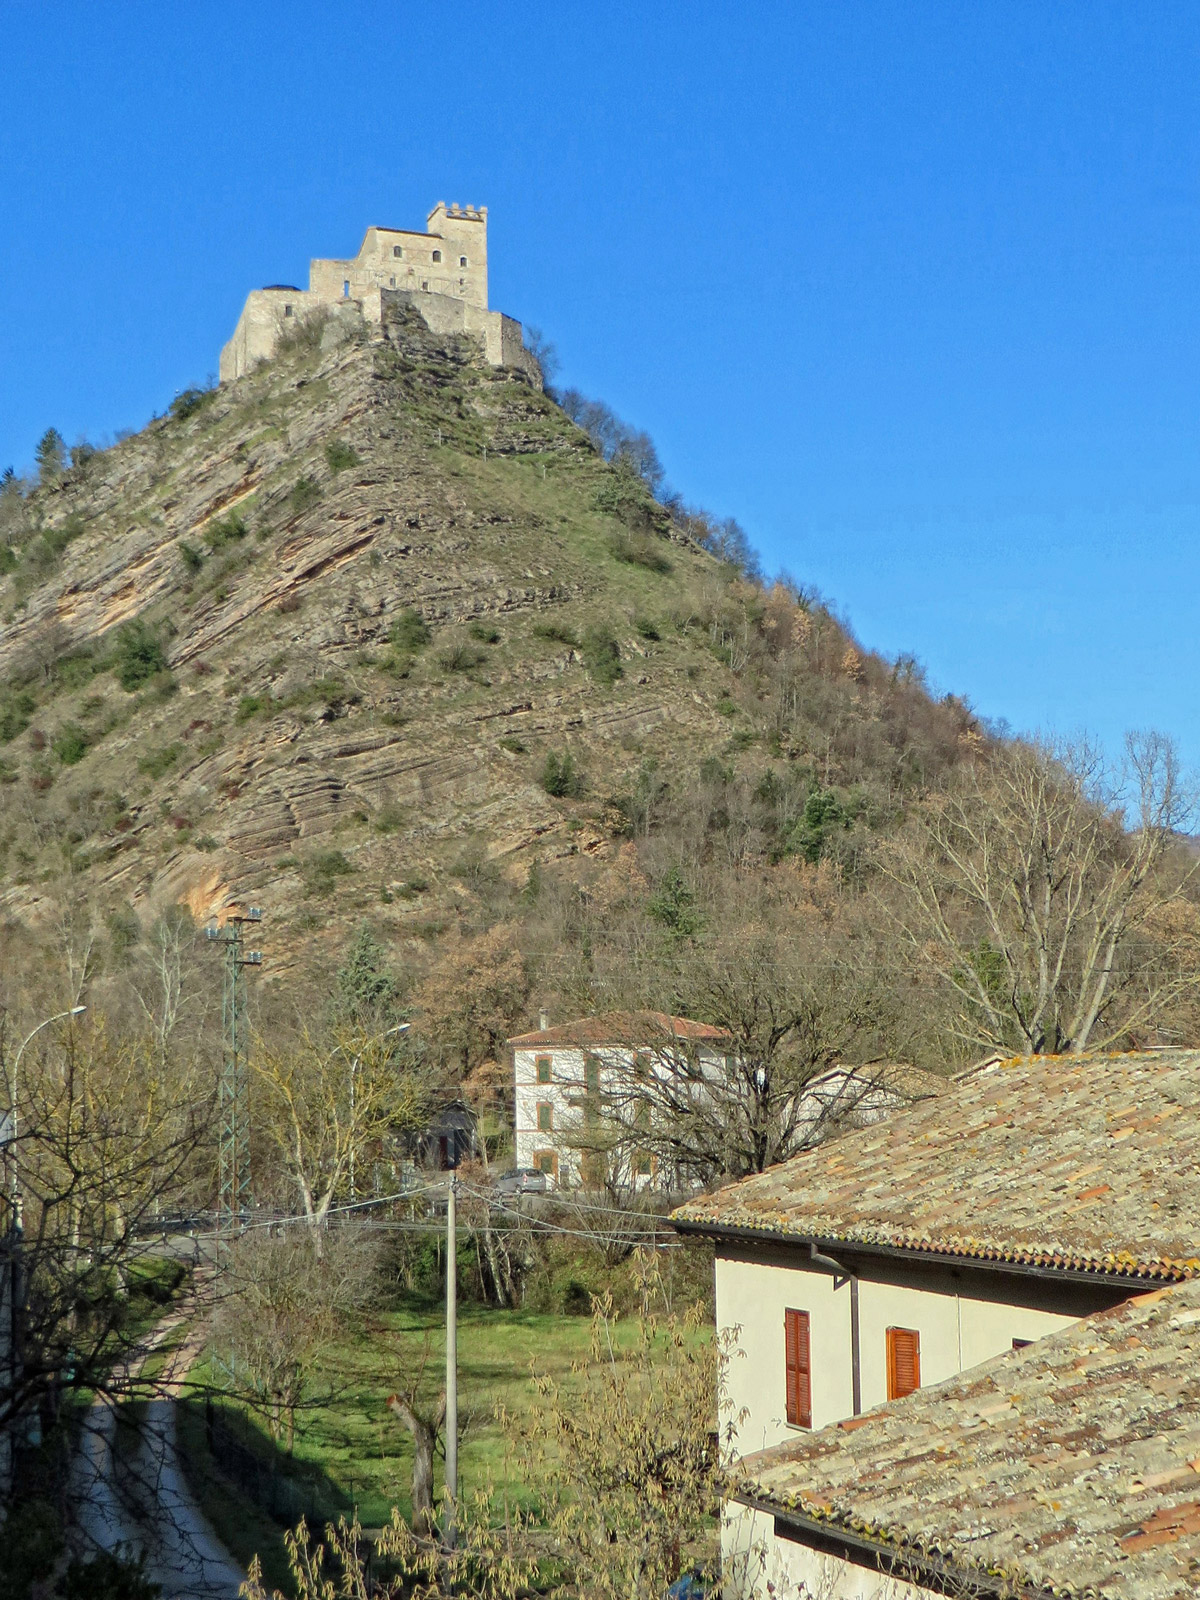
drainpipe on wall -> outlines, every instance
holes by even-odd
[[[835,1259],[819,1251],[815,1241],[809,1240],[809,1252],[811,1264],[833,1272],[835,1291],[848,1281],[850,1288],[850,1314],[852,1385],[852,1415],[859,1416],[862,1410],[861,1394],[860,1333],[859,1310],[859,1281],[856,1275]]]

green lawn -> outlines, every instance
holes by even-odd
[[[411,1446],[408,1433],[386,1407],[387,1396],[420,1375],[418,1402],[434,1403],[444,1384],[444,1331],[440,1308],[378,1312],[358,1320],[311,1372],[310,1392],[316,1404],[299,1415],[294,1459],[272,1445],[263,1423],[245,1416],[235,1419],[240,1438],[277,1467],[276,1521],[258,1511],[245,1491],[232,1489],[213,1474],[207,1454],[202,1405],[192,1406],[181,1420],[181,1441],[191,1459],[189,1469],[208,1515],[234,1553],[246,1561],[257,1550],[274,1581],[283,1579],[282,1531],[305,1508],[314,1521],[356,1508],[364,1528],[382,1525],[396,1504],[406,1516],[410,1509]],[[532,1402],[531,1368],[570,1384],[572,1363],[586,1356],[592,1331],[588,1317],[466,1308],[459,1313],[459,1403],[464,1425],[460,1445],[460,1492],[491,1484],[514,1500],[527,1501],[531,1490],[520,1479],[495,1415],[500,1407],[519,1414]],[[198,1383],[220,1381],[207,1359],[192,1370]],[[441,1491],[442,1461],[436,1463],[436,1493]]]

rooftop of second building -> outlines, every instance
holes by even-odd
[[[933,1556],[965,1581],[948,1593],[974,1593],[970,1578],[1003,1573],[1011,1584],[1003,1593],[1155,1600],[1195,1594],[1200,1586],[1200,1282],[1141,1295],[1055,1334],[873,1412],[746,1458],[739,1496],[799,1520],[799,1531],[843,1530],[877,1549],[884,1567],[892,1556],[899,1576]]]
[[[691,1019],[670,1016],[656,1011],[609,1012],[509,1038],[509,1045],[516,1048],[553,1047],[578,1048],[667,1046],[673,1041],[721,1043],[729,1039],[728,1032],[721,1028]]]
[[[962,1078],[935,1103],[911,1106],[882,1123],[837,1138],[776,1167],[685,1205],[673,1215],[685,1229],[768,1239],[799,1238],[1029,1266],[1174,1280],[1200,1273],[1200,1050],[1121,1055],[1018,1058],[993,1064]]]

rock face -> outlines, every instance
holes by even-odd
[[[611,850],[599,821],[602,799],[646,759],[693,766],[731,727],[718,711],[730,674],[692,621],[729,586],[729,571],[682,538],[634,481],[607,465],[566,417],[518,371],[487,367],[470,341],[435,335],[403,307],[391,315],[383,343],[334,342],[305,331],[271,363],[217,392],[183,396],[169,415],[26,497],[0,497],[0,527],[18,559],[0,585],[0,764],[5,908],[10,918],[34,919],[65,863],[86,893],[145,913],[181,901],[205,919],[233,899],[257,901],[270,916],[273,957],[315,938],[336,943],[367,912],[398,938],[436,933],[480,871],[522,881],[533,858]],[[591,780],[587,802],[551,799],[539,782],[547,754],[570,752]]]

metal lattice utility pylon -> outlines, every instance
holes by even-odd
[[[225,960],[223,991],[223,1057],[219,1088],[219,1171],[218,1230],[222,1236],[235,1233],[251,1204],[249,1094],[248,1071],[249,1030],[244,967],[261,965],[261,951],[246,949],[243,942],[243,924],[261,922],[262,912],[257,907],[231,913],[222,928],[208,928],[206,937],[223,945]]]

